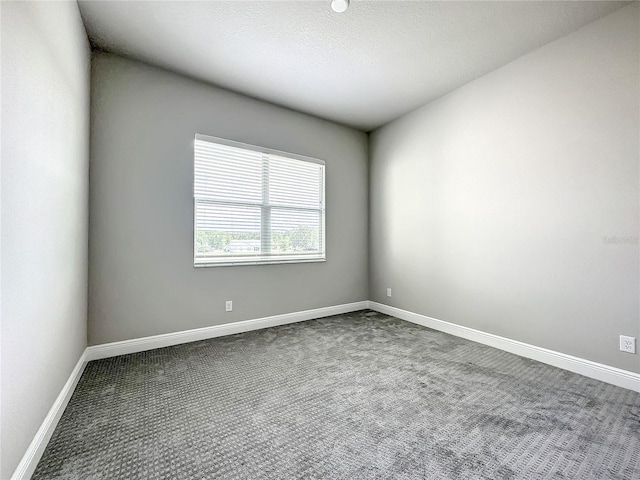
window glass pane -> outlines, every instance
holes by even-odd
[[[272,241],[271,248],[273,254],[286,254],[307,255],[322,253],[322,214],[317,211],[309,211],[289,209],[279,209],[274,207],[271,211],[271,221]]]
[[[314,208],[320,208],[322,203],[323,165],[270,155],[269,160],[269,199],[271,205],[283,205]]]
[[[196,202],[196,236],[195,240],[196,260],[214,259],[226,256],[254,257],[261,255],[261,207],[250,207],[244,206],[211,204]]]
[[[195,145],[194,192],[196,198],[206,198],[224,201],[242,201],[250,203],[257,203],[262,201],[262,154],[248,150],[196,140]]]

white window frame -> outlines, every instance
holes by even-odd
[[[200,134],[196,134],[194,139],[193,166],[193,209],[194,213],[193,244],[193,255],[194,267],[204,267],[250,265],[326,262],[325,196],[326,180],[325,162],[319,159],[230,140],[222,138]],[[195,155],[195,140],[203,141],[257,152],[263,154],[263,169],[262,202],[257,205],[253,202],[233,201],[219,201],[208,199],[198,198],[195,193],[196,168]],[[198,229],[197,206],[198,202],[202,202],[246,206],[260,206],[261,212],[261,247],[262,255],[258,257],[236,257],[230,256],[212,257],[204,261],[196,257],[197,249],[197,233]],[[319,208],[274,206],[269,203],[268,180],[268,155],[273,155],[293,160],[322,165],[322,182],[320,194],[321,201]],[[311,254],[290,254],[272,255],[269,250],[271,246],[271,236],[270,221],[272,208],[319,212],[320,217],[319,228],[320,252]]]

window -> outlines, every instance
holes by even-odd
[[[322,161],[198,134],[195,138],[194,151],[194,266],[201,266],[325,261],[325,214],[324,199],[325,167]]]

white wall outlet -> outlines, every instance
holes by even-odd
[[[636,352],[636,338],[627,336],[620,335],[620,351],[635,354]]]
[[[391,288],[387,288],[386,291],[386,293],[387,297],[391,297],[392,296],[392,292]]]
[[[231,300],[227,300],[225,306],[225,311],[227,312],[231,312],[233,309],[233,303]]]

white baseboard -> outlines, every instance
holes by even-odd
[[[34,472],[41,457],[71,397],[88,361],[184,343],[245,332],[275,326],[309,320],[366,309],[370,306],[368,301],[361,301],[352,303],[284,314],[244,321],[142,338],[87,347],[81,356],[70,376],[28,448],[10,480],[28,480]]]
[[[88,361],[217,337],[330,316],[369,308],[404,320],[529,358],[592,378],[635,391],[640,392],[640,374],[635,373],[491,334],[371,301],[362,301],[352,303],[255,319],[220,325],[93,346],[86,348],[31,443],[13,475],[11,480],[28,480],[33,473],[66,407]]]
[[[235,334],[260,329],[341,314],[369,308],[369,301],[364,301],[284,314],[237,322],[183,331],[91,346],[87,348],[87,361],[144,351],[159,348],[217,337]]]
[[[86,349],[82,354],[61,391],[36,434],[13,474],[12,480],[28,480],[34,472],[41,457],[70,399],[83,372],[87,362],[86,353]]]
[[[370,301],[369,308],[376,311],[390,315],[394,317],[470,340],[479,343],[535,360],[598,380],[638,392],[640,392],[640,374],[609,366],[555,351],[513,340],[467,327],[458,325],[376,302]]]

